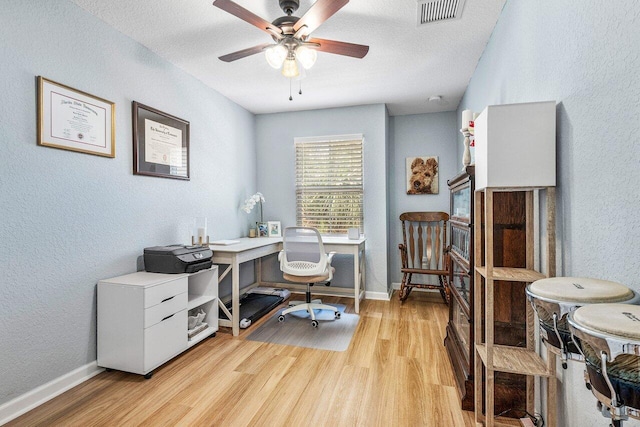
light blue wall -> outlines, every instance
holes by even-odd
[[[593,277],[617,281],[640,290],[640,278],[638,242],[640,238],[640,148],[637,131],[640,114],[640,82],[637,75],[640,65],[640,3],[631,0],[611,2],[593,1],[580,2],[551,0],[529,1],[509,0],[506,5],[469,85],[458,111],[458,118],[465,107],[480,112],[486,105],[549,100],[557,100],[558,220],[560,267],[557,275]],[[595,409],[595,398],[585,389],[582,377],[583,365],[571,362],[567,371],[561,372],[560,426],[585,426],[608,425]],[[630,421],[624,426],[640,426],[640,421]]]
[[[238,209],[243,199],[254,192],[256,179],[254,116],[68,1],[46,2],[3,0],[0,16],[0,147],[0,243],[0,400],[1,404],[96,359],[95,284],[100,279],[133,272],[144,247],[188,241],[191,220],[197,216],[208,216],[212,238],[232,238],[246,232],[249,219]],[[38,74],[116,103],[116,159],[112,159],[36,146],[36,78]],[[132,175],[131,101],[136,100],[191,122],[191,181],[183,181]]]
[[[256,115],[257,163],[257,187],[265,195],[265,220],[280,220],[283,227],[296,225],[294,138],[319,136],[353,134],[363,134],[365,139],[364,154],[364,174],[365,196],[364,204],[366,247],[366,291],[387,293],[387,252],[388,248],[387,235],[387,186],[385,173],[387,157],[386,107],[381,105],[376,105],[274,114]],[[335,259],[336,273],[332,285],[348,285],[353,282],[350,261],[345,259]]]
[[[449,212],[449,190],[446,182],[462,170],[462,163],[458,160],[456,149],[456,112],[451,112],[401,116],[391,117],[391,166],[388,178],[390,188],[393,188],[390,195],[390,219],[391,241],[388,261],[393,283],[401,283],[401,277],[400,270],[401,264],[397,245],[402,242],[402,232],[399,219],[400,213],[412,211],[440,211]],[[435,195],[406,195],[406,157],[439,156],[439,193]]]

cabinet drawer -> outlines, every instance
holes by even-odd
[[[179,294],[187,292],[188,284],[188,278],[184,276],[158,285],[145,288],[144,297],[144,307],[147,308],[161,303],[162,301],[175,296]]]
[[[144,327],[147,328],[152,326],[160,322],[166,317],[176,313],[187,308],[188,297],[186,292],[185,292],[164,300],[160,303],[144,310]]]
[[[186,349],[188,344],[187,327],[187,313],[186,309],[176,313],[171,317],[160,322],[146,329],[144,333],[144,372],[147,373]]]

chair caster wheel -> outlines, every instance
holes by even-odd
[[[278,317],[278,321],[280,322],[284,322],[285,318],[285,316],[283,315],[279,315]]]
[[[317,320],[312,320],[312,322],[311,323],[314,328],[317,328],[319,324]]]
[[[150,372],[146,374],[145,373],[144,377],[146,380],[150,379],[153,375],[153,374],[154,373]]]
[[[335,319],[340,319],[341,317],[341,313],[339,312],[335,312]]]

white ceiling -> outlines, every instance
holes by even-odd
[[[311,36],[371,46],[369,52],[363,60],[319,51],[317,62],[301,82],[303,94],[298,96],[298,82],[293,82],[293,101],[289,101],[289,80],[268,65],[262,53],[228,63],[222,62],[217,57],[242,49],[273,41],[268,34],[212,5],[213,0],[71,0],[76,4],[169,61],[251,112],[256,114],[382,103],[386,104],[391,115],[416,114],[455,110],[467,86],[506,0],[466,0],[461,18],[417,27],[417,0],[352,0],[317,29]],[[268,21],[284,15],[276,0],[234,0],[238,4]],[[302,16],[315,1],[300,0],[300,7],[294,15]],[[442,102],[429,102],[428,98],[434,95],[442,96]]]

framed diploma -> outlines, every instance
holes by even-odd
[[[132,105],[133,119],[133,174],[188,180],[190,179],[189,170],[189,122],[134,101]]]
[[[45,146],[113,158],[115,157],[115,107],[114,103],[42,77],[38,75],[38,145]]]

